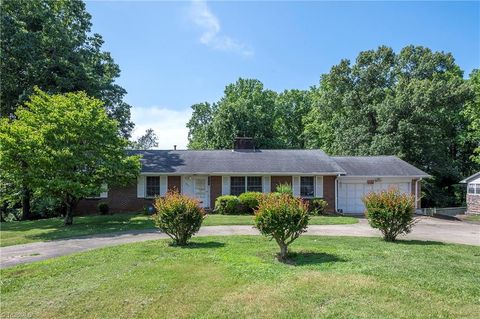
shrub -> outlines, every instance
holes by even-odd
[[[326,210],[328,206],[328,204],[324,199],[320,198],[314,198],[310,200],[309,210],[311,215],[324,215],[326,214]]]
[[[276,186],[276,192],[282,194],[287,194],[293,196],[293,192],[292,187],[289,183],[281,183]]]
[[[253,214],[254,210],[258,208],[259,202],[259,200],[263,197],[263,193],[257,192],[246,192],[241,194],[238,198],[242,207],[245,211],[246,212],[250,214]]]
[[[109,206],[108,203],[104,202],[99,202],[97,206],[97,209],[100,214],[104,215],[108,214],[109,210]]]
[[[241,211],[240,202],[237,196],[231,195],[225,195],[217,198],[215,202],[215,212],[220,214],[227,215],[232,215],[239,214]]]
[[[396,188],[392,188],[388,190],[375,193],[370,193],[363,197],[363,201],[366,207],[366,215],[371,227],[379,229],[382,233],[385,241],[395,241],[398,235],[404,233],[409,233],[415,222],[414,217],[414,197],[408,194],[402,193]]]
[[[309,216],[308,211],[308,204],[301,199],[285,194],[276,195],[274,194],[268,194],[260,201],[258,209],[255,212],[255,226],[262,234],[275,240],[280,247],[279,260],[285,260],[288,253],[288,246],[305,231],[308,225]]]
[[[163,198],[157,197],[154,202],[154,206],[157,212],[152,217],[156,226],[174,240],[174,243],[181,246],[186,245],[189,239],[200,229],[205,213],[197,200],[184,195],[179,194],[178,192],[170,191]]]

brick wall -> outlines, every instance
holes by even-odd
[[[285,184],[286,183],[291,185],[289,186],[293,186],[292,180],[292,176],[271,176],[271,192],[275,192],[276,190],[277,185],[281,184]]]
[[[323,197],[325,201],[327,201],[328,205],[327,210],[329,212],[334,212],[336,211],[335,202],[335,176],[323,176]]]
[[[480,195],[468,194],[467,195],[466,199],[467,203],[467,214],[480,214]]]
[[[79,202],[75,210],[76,213],[82,215],[93,214],[97,213],[97,206],[99,202],[107,202],[112,213],[121,212],[129,212],[142,211],[144,207],[151,205],[153,201],[152,199],[137,198],[137,183],[128,186],[109,189],[108,194],[108,198],[94,199],[84,199]]]
[[[218,197],[222,195],[222,177],[220,176],[211,176],[210,179],[210,208],[214,210],[215,205],[215,201]]]
[[[169,191],[171,190],[175,190],[181,193],[181,176],[168,176],[167,178],[167,182],[168,186],[167,187]]]

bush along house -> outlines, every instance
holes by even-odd
[[[236,138],[234,144],[234,148],[230,150],[145,150],[128,152],[142,155],[142,170],[136,181],[127,187],[110,189],[96,198],[83,199],[76,208],[78,213],[95,213],[98,202],[107,202],[112,212],[140,211],[151,205],[155,196],[162,196],[169,190],[175,190],[198,199],[203,207],[213,209],[216,198],[222,195],[237,195],[249,191],[266,193],[275,191],[277,185],[287,183],[291,185],[294,195],[306,198],[323,198],[328,204],[327,211],[348,214],[362,214],[364,210],[362,198],[365,194],[394,187],[398,188],[401,192],[412,194],[416,200],[416,208],[420,209],[421,180],[429,175],[395,156],[377,156],[359,157],[355,156],[339,157],[328,156],[321,150],[290,150],[285,149],[273,150],[265,150],[255,149],[252,138]]]
[[[466,199],[467,207],[466,214],[480,214],[480,172],[477,173],[459,182],[467,184],[467,190]]]

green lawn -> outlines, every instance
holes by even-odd
[[[480,215],[469,215],[465,217],[465,220],[469,221],[480,222]]]
[[[292,244],[291,264],[281,264],[274,258],[277,248],[275,243],[259,236],[197,237],[188,248],[171,247],[168,240],[159,240],[106,248],[1,270],[2,317],[9,318],[230,318],[312,318],[477,318],[480,311],[480,252],[479,247],[416,241],[401,241],[397,243],[386,243],[377,238],[333,237],[303,236]]]
[[[100,215],[77,217],[74,218],[74,225],[64,228],[62,219],[56,218],[33,221],[12,222],[0,224],[0,246],[7,246],[39,241],[45,241],[93,234],[137,230],[154,229],[153,223],[148,216],[136,213],[130,213],[126,214],[117,214],[104,216]],[[252,216],[244,216],[208,215],[203,223],[204,226],[221,225],[246,225],[253,224]],[[311,218],[310,224],[349,224],[358,223],[357,219],[353,217],[317,216]]]

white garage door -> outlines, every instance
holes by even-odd
[[[350,213],[355,214],[364,213],[365,207],[362,201],[363,196],[371,192],[385,190],[391,187],[395,187],[405,194],[410,192],[410,182],[377,182],[373,184],[368,184],[364,181],[361,182],[357,181],[343,181],[339,180],[338,185],[338,209],[341,209],[345,213]]]

